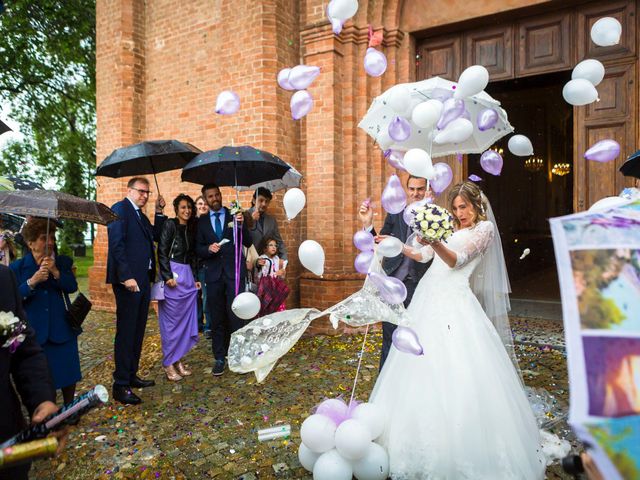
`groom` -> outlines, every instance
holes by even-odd
[[[392,258],[384,258],[382,266],[386,274],[402,281],[407,289],[407,296],[404,302],[405,308],[409,305],[418,283],[430,265],[430,263],[421,263],[410,259],[402,254]],[[395,214],[387,214],[380,234],[393,236],[405,243],[411,232],[410,227],[405,223],[402,212]],[[426,196],[432,198],[432,191],[428,188],[426,179],[409,175],[406,186],[408,193],[407,204],[423,200]],[[392,336],[397,325],[383,321],[383,342],[379,368],[382,369],[388,355],[392,341]],[[363,229],[370,231],[373,235],[377,235],[373,225],[373,211],[368,202],[363,202],[359,209],[358,215],[363,224]]]

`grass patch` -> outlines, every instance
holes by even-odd
[[[94,261],[93,254],[93,247],[87,247],[85,257],[74,257],[73,261],[76,268],[76,277],[81,278],[88,277],[88,271],[89,267],[93,266]]]

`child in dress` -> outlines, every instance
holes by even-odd
[[[280,259],[277,254],[278,247],[277,242],[273,237],[266,237],[262,240],[260,250],[261,254],[256,263],[257,265],[255,275],[257,284],[263,276],[275,276],[284,279],[286,270],[287,261]],[[286,307],[284,301],[276,311],[283,311]]]

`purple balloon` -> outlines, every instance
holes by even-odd
[[[406,194],[403,188],[400,180],[398,176],[394,174],[390,177],[386,186],[382,194],[381,201],[383,207],[387,212],[392,214],[399,213],[406,207]]]
[[[402,171],[406,171],[402,162],[404,156],[404,152],[397,150],[390,149],[384,152],[386,158],[388,162],[392,167]]]
[[[332,398],[323,401],[316,409],[315,413],[329,418],[337,425],[339,425],[350,417],[350,410],[346,403],[342,399],[336,398]]]
[[[285,68],[281,70],[280,71],[277,76],[277,82],[280,87],[286,90],[295,90],[294,88],[289,82],[288,78],[291,71],[291,68]]]
[[[386,275],[375,272],[369,272],[369,277],[378,290],[382,298],[387,302],[391,304],[399,304],[403,303],[407,295],[407,289],[403,282],[394,277],[389,277]]]
[[[299,90],[292,95],[290,102],[290,107],[293,119],[297,120],[303,117],[309,113],[313,106],[313,99],[309,93],[305,90]]]
[[[388,132],[390,137],[396,142],[402,142],[406,140],[410,137],[411,133],[411,127],[409,122],[404,118],[397,115],[390,123],[388,127]]]
[[[444,103],[446,100],[453,97],[454,92],[451,90],[441,88],[437,88],[430,92],[430,98],[438,100]]]
[[[494,109],[488,108],[480,111],[477,116],[477,126],[480,131],[485,131],[490,129],[494,127],[498,121],[499,117],[497,111]]]
[[[418,356],[420,355],[424,355],[424,350],[415,331],[411,327],[398,326],[394,331],[392,335],[392,344],[400,351]]]
[[[412,203],[407,206],[404,210],[403,215],[403,219],[407,225],[411,225],[413,222],[415,214],[415,210],[426,205],[429,199],[425,197],[424,199]]]
[[[235,92],[228,90],[225,91],[223,91],[218,95],[216,103],[216,113],[224,115],[234,114],[239,110],[240,106],[240,98]]]
[[[354,244],[357,249],[363,252],[368,251],[373,251],[375,244],[373,235],[369,231],[363,230],[359,230],[354,234],[353,239]]]
[[[482,178],[474,174],[470,174],[472,175],[469,175],[468,179],[475,182],[482,181]]]
[[[386,71],[387,67],[387,61],[386,56],[382,52],[371,47],[367,49],[364,59],[364,68],[367,74],[374,77],[378,77],[382,75]]]
[[[288,78],[290,85],[297,90],[303,90],[307,88],[320,73],[320,68],[316,66],[303,65],[299,65],[292,68]]]
[[[458,118],[464,113],[465,109],[465,105],[463,99],[458,99],[450,98],[445,100],[443,104],[443,111],[440,118],[437,123],[437,129],[441,130],[445,128],[449,123]]]
[[[374,257],[374,251],[363,251],[357,255],[354,264],[356,271],[363,274],[367,274]]]
[[[448,187],[451,182],[453,178],[453,173],[451,168],[448,164],[443,162],[440,162],[433,165],[435,172],[435,176],[430,180],[430,184],[433,191],[437,194],[441,193]]]
[[[490,174],[499,176],[503,167],[503,159],[499,153],[493,150],[487,150],[480,156],[480,164],[483,170]]]
[[[596,161],[604,163],[612,161],[620,155],[620,147],[619,143],[611,139],[600,140],[585,152],[584,157],[588,160]]]
[[[459,153],[457,153],[456,156],[457,161],[461,164],[462,164],[463,160],[463,154]]]

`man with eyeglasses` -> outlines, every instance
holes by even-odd
[[[144,380],[137,375],[150,302],[150,288],[155,276],[156,269],[154,241],[158,240],[166,217],[161,213],[166,203],[160,194],[155,203],[155,218],[153,227],[143,210],[151,195],[149,181],[143,177],[133,177],[127,184],[127,197],[113,205],[112,210],[119,216],[118,220],[108,225],[107,283],[112,285],[116,301],[116,317],[117,321],[114,351],[115,369],[113,375],[113,399],[125,404],[138,404],[142,401],[130,388],[143,388],[155,385],[154,380]]]

